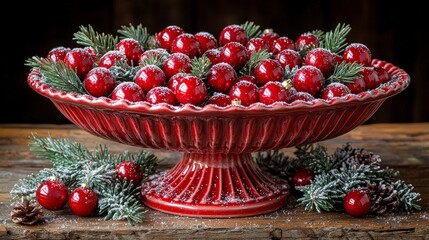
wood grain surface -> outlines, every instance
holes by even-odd
[[[323,142],[331,152],[336,148],[347,142],[351,142],[353,146],[359,146],[382,156],[383,163],[401,172],[400,177],[415,186],[416,190],[422,194],[423,211],[412,214],[392,214],[380,217],[369,217],[361,219],[353,218],[346,214],[305,212],[303,209],[286,207],[276,212],[260,216],[252,217],[224,219],[209,219],[180,217],[149,210],[144,223],[131,226],[125,222],[105,221],[98,217],[82,218],[71,215],[68,209],[58,212],[46,212],[47,223],[35,226],[23,226],[12,223],[9,216],[11,208],[9,191],[18,179],[22,178],[45,167],[49,167],[49,162],[35,157],[27,148],[28,140],[31,133],[58,138],[70,138],[83,143],[90,148],[100,144],[106,144],[115,152],[126,150],[134,152],[139,149],[95,137],[71,125],[28,125],[4,124],[0,125],[0,239],[153,239],[287,239],[291,238],[308,239],[320,238],[343,239],[429,239],[429,123],[415,123],[413,124],[385,124],[363,125],[340,137]],[[161,159],[160,168],[167,169],[180,159],[181,153],[161,151],[153,151]],[[295,149],[283,149],[289,154]]]

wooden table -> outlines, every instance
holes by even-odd
[[[81,218],[71,215],[68,210],[56,213],[46,212],[47,223],[39,226],[23,226],[12,223],[10,219],[9,191],[18,179],[50,165],[47,160],[37,159],[29,151],[27,146],[28,138],[33,131],[42,136],[62,137],[75,139],[92,148],[97,144],[107,144],[115,152],[127,150],[134,152],[137,148],[110,142],[93,136],[71,125],[0,125],[0,239],[132,239],[136,238],[147,239],[191,239],[195,238],[210,239],[236,239],[240,238],[255,239],[319,238],[394,239],[429,239],[429,123],[418,123],[416,124],[386,124],[364,125],[342,136],[322,143],[331,151],[347,142],[351,142],[355,146],[360,146],[381,155],[385,165],[388,165],[401,172],[400,177],[415,186],[416,190],[422,194],[423,211],[409,215],[405,214],[355,219],[346,214],[305,212],[302,208],[289,209],[285,208],[273,213],[254,217],[223,219],[205,219],[174,216],[151,210],[147,213],[145,222],[131,227],[126,222],[104,221],[99,218]],[[180,158],[180,153],[154,151],[157,156],[166,160],[161,163],[161,168],[169,168]],[[294,149],[285,149],[287,153]]]

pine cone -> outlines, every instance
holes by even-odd
[[[30,202],[28,199],[24,199],[22,203],[16,203],[11,212],[11,218],[14,223],[17,223],[25,225],[35,225],[33,224],[44,222],[42,209],[40,206],[36,205],[34,201]]]
[[[395,185],[382,181],[378,183],[369,183],[367,186],[367,190],[370,196],[371,202],[371,206],[370,213],[377,215],[381,215],[390,212],[394,211],[400,204],[400,199],[396,190],[394,186]]]

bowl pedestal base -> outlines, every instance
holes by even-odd
[[[285,181],[263,174],[253,161],[250,153],[236,154],[207,154],[185,153],[182,159],[172,169],[150,177],[143,183],[141,191],[144,203],[151,208],[164,212],[172,214],[186,216],[219,218],[253,216],[274,211],[284,206],[288,199],[290,192],[289,185]]]

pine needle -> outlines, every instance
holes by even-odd
[[[192,59],[191,66],[191,70],[190,74],[199,78],[202,79],[206,78],[206,77],[211,66],[211,62],[209,58],[203,55],[202,57]]]
[[[351,63],[341,62],[340,64],[336,64],[333,71],[332,75],[328,78],[327,77],[327,82],[335,82],[348,83],[352,83],[355,78],[361,77],[360,72],[362,71],[363,67],[364,66],[357,64],[359,63]]]
[[[339,54],[343,52],[343,51],[347,45],[346,40],[347,34],[351,31],[351,27],[347,24],[343,24],[339,23],[334,30],[335,31],[330,31],[325,34],[325,38],[324,41],[320,42],[320,46],[329,50],[333,53]]]
[[[67,92],[73,92],[81,94],[87,93],[83,85],[76,72],[68,67],[64,62],[60,61],[56,62],[38,57],[32,57],[26,61],[26,65],[36,69],[39,69],[42,74],[42,78],[48,86]]]
[[[251,22],[247,21],[243,24],[241,24],[241,26],[246,32],[248,36],[248,39],[259,37],[262,33],[261,29],[260,31],[260,26],[255,24],[256,23],[249,21]]]
[[[118,37],[110,34],[100,33],[96,32],[90,24],[88,27],[82,26],[79,27],[79,31],[74,34],[73,40],[76,40],[77,43],[81,45],[91,47],[96,51],[98,55],[102,55],[110,50],[114,50],[118,42]]]

